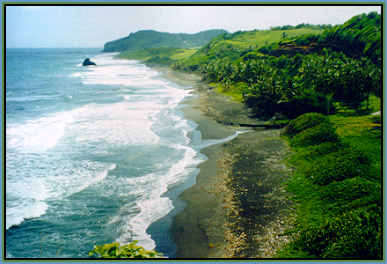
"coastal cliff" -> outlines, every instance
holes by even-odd
[[[183,48],[196,48],[201,46],[207,43],[212,39],[217,36],[227,32],[224,30],[215,29],[200,32],[195,34],[178,33],[174,33],[160,32],[153,30],[141,30],[137,32],[133,33],[126,37],[116,40],[108,42],[104,45],[103,52],[114,52],[131,51],[144,49],[151,48],[168,47]]]

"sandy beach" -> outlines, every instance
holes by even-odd
[[[178,248],[176,258],[271,258],[276,250],[286,242],[288,237],[280,234],[291,224],[291,208],[282,185],[290,171],[284,164],[283,160],[288,153],[289,149],[285,142],[279,138],[280,130],[274,129],[255,128],[226,143],[211,146],[201,151],[208,157],[207,161],[199,165],[200,172],[196,179],[196,184],[182,193],[180,197],[187,204],[183,211],[174,218],[172,228],[173,236]],[[175,72],[167,68],[162,68],[163,75],[179,84],[192,85],[197,96],[185,102],[185,106],[183,110],[185,117],[196,122],[203,139],[216,139],[223,138],[246,128],[235,125],[240,123],[259,124],[263,122],[249,117],[249,111],[243,104],[233,101],[229,97],[216,93],[200,80],[199,76]]]

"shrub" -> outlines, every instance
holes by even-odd
[[[320,124],[329,121],[327,117],[321,114],[317,113],[306,113],[291,121],[287,127],[286,126],[283,133],[286,135],[291,137],[295,135],[308,128],[310,128]]]
[[[300,146],[302,147],[316,145],[326,142],[337,142],[338,140],[338,136],[336,133],[335,129],[332,124],[328,121],[326,121],[322,123],[304,130],[301,132],[295,135],[291,140],[291,144],[294,146]]]
[[[370,167],[370,161],[363,152],[354,149],[346,148],[339,151],[328,154],[313,162],[312,163],[309,170],[306,173],[306,177],[311,180],[312,183],[320,185],[326,185],[334,181],[340,181],[349,178],[358,177],[356,176],[363,177],[368,175]]]
[[[154,56],[147,60],[146,61],[147,64],[153,64],[168,65],[172,64],[174,61],[168,57],[166,57]]]
[[[366,179],[359,177],[355,177],[339,181],[335,181],[327,185],[322,187],[320,191],[320,198],[325,204],[329,203],[332,210],[337,211],[341,211],[352,208],[362,206],[377,205],[381,205],[380,197],[381,195],[381,187],[379,183]]]
[[[341,149],[349,146],[339,141],[337,142],[325,142],[318,145],[309,146],[304,148],[298,148],[296,153],[291,156],[288,160],[296,167],[299,172],[303,173],[307,172],[310,168],[312,163],[320,159],[324,156],[331,153],[339,151]]]
[[[306,94],[295,96],[293,96],[286,101],[279,104],[279,108],[281,112],[289,118],[295,118],[303,114],[308,113],[314,113],[331,114],[335,112],[335,108],[333,104],[333,100],[328,99],[326,95],[312,91],[307,91]]]
[[[381,220],[379,213],[374,210],[369,211],[363,208],[359,208],[342,214],[336,217],[328,218],[319,225],[314,225],[308,226],[301,230],[300,235],[295,244],[295,247],[306,251],[318,257],[327,258],[349,257],[356,258],[381,258]]]
[[[95,245],[93,250],[89,252],[89,256],[95,256],[98,258],[134,258],[138,259],[151,258],[160,258],[161,254],[155,251],[151,250],[146,250],[141,246],[136,245],[138,241],[132,241],[134,242],[124,245],[120,246],[119,242],[114,242],[109,244],[99,245],[101,246]]]
[[[275,97],[268,95],[264,94],[259,96],[255,95],[244,96],[244,101],[248,107],[249,106],[252,110],[253,114],[264,119],[266,119],[272,117],[275,113],[277,109],[276,98],[273,98]]]
[[[380,234],[381,236],[381,215],[374,210],[369,211],[369,210],[363,208],[357,209],[344,214],[338,221],[331,226],[331,230],[337,234],[337,238],[336,243],[331,243],[330,247],[324,252],[324,257],[334,257],[332,258],[343,256],[361,258],[381,258],[381,246],[382,244]]]
[[[340,142],[325,142],[318,145],[309,147],[307,151],[307,155],[310,157],[319,158],[324,155],[334,152],[338,151],[343,148],[347,147],[346,145]]]

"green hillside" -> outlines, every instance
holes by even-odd
[[[372,59],[376,63],[381,64],[381,16],[375,12],[370,12],[372,13],[359,15],[352,18],[342,25],[337,26],[325,31],[318,39],[318,42],[322,44],[331,44],[332,49],[343,52],[347,55],[357,57],[366,56]]]
[[[184,60],[175,65],[175,69],[184,70],[189,70],[194,71],[198,69],[200,65],[204,65],[214,60],[227,57],[231,60],[237,60],[246,54],[250,54],[257,57],[257,50],[263,46],[278,42],[284,39],[290,38],[306,34],[319,34],[323,32],[321,28],[304,27],[302,28],[297,28],[285,30],[264,30],[244,31],[246,32],[239,31],[232,34],[227,34],[227,33],[220,35],[203,47],[191,57]]]
[[[381,259],[383,242],[382,229],[382,205],[381,136],[381,115],[350,116],[341,114],[326,116],[314,113],[309,113],[292,120],[284,131],[284,136],[292,147],[293,152],[287,161],[295,170],[293,175],[287,183],[287,190],[292,193],[295,204],[296,224],[289,232],[293,234],[291,242],[278,252],[276,257],[283,258],[334,258]]]
[[[142,30],[131,34],[127,37],[112,41],[108,42],[104,45],[104,52],[114,52],[131,51],[144,49],[151,48],[168,47],[183,48],[196,48],[204,45],[210,41],[213,38],[217,36],[226,32],[225,30],[216,30],[210,30],[204,31],[194,34],[176,33],[172,33],[160,32],[152,30]]]
[[[162,47],[158,48],[151,48],[139,50],[121,52],[117,57],[119,58],[136,60],[140,60],[148,64],[170,65],[178,61],[189,57],[197,51],[197,49],[185,49],[169,47]]]
[[[381,43],[380,36],[380,16],[376,13],[357,15],[342,25],[327,27],[323,30],[318,27],[307,27],[258,31],[240,32],[220,35],[189,57],[178,61],[171,66],[175,69],[186,71],[194,71],[202,74],[204,80],[215,83],[218,90],[242,101],[249,106],[257,117],[264,118],[269,118],[276,114],[280,114],[289,118],[293,118],[307,112],[319,112],[325,114],[332,114],[340,107],[347,107],[358,110],[369,111],[369,101],[371,94],[380,98],[382,89],[381,85],[380,50]],[[323,46],[318,50],[313,49],[318,45]]]
[[[369,58],[375,63],[381,66],[381,16],[375,12],[370,12],[372,13],[359,15],[352,18],[343,24],[326,29],[322,34],[308,34],[292,38],[288,41],[284,41],[275,45],[271,45],[261,48],[261,52],[272,55],[279,56],[283,54],[309,53],[316,52],[321,52],[325,47],[335,51],[345,53],[348,57],[358,58],[365,56]]]

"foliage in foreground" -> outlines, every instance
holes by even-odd
[[[337,142],[321,141],[319,137],[293,149],[294,153],[290,158],[289,162],[296,169],[294,174],[287,184],[288,191],[293,194],[293,199],[296,205],[296,224],[291,231],[294,240],[278,253],[277,257],[286,258],[345,258],[368,259],[382,259],[382,230],[380,156],[380,133],[379,125],[372,116],[354,117],[327,117],[317,114],[306,114],[290,122],[288,128],[283,131],[285,135],[291,143],[299,135],[322,124],[333,122],[332,127],[340,120],[340,134],[334,132],[337,138]],[[355,120],[358,126],[356,131],[350,126]],[[321,120],[320,124],[316,124],[316,120]],[[306,124],[309,119],[310,125]]]
[[[138,241],[132,241],[134,242],[124,245],[120,245],[117,241],[109,244],[99,245],[94,246],[93,250],[89,252],[89,256],[100,258],[133,258],[137,259],[152,258],[160,258],[161,254],[155,251],[151,250],[146,250],[141,246],[136,245]]]

